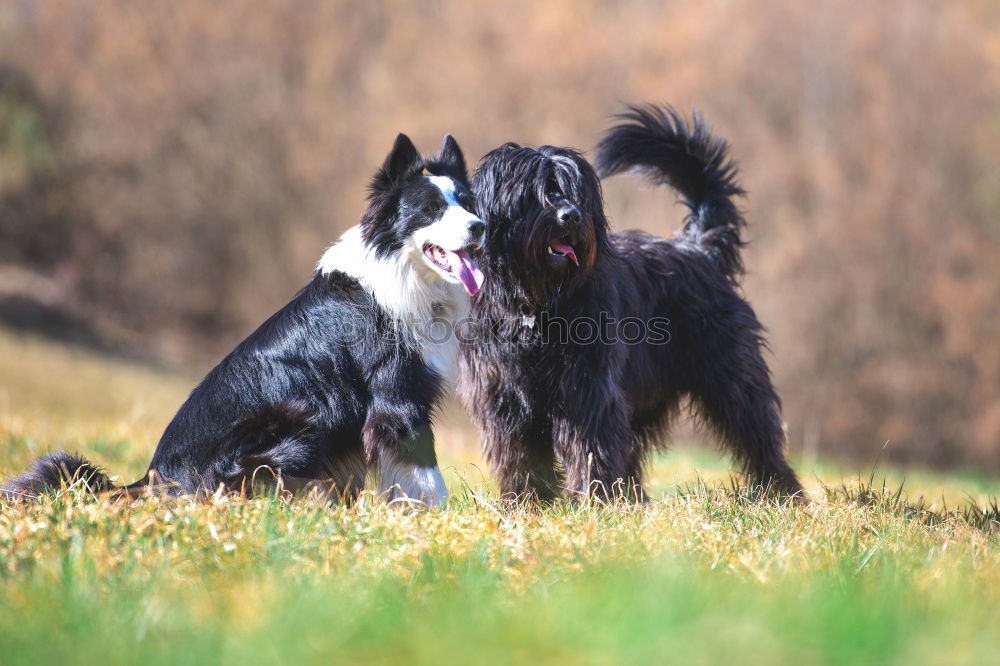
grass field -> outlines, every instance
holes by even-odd
[[[1000,481],[980,472],[946,476],[918,470],[877,469],[874,487],[867,487],[868,473],[818,461],[795,461],[813,495],[808,507],[749,501],[728,484],[728,463],[705,449],[683,448],[657,460],[651,475],[654,500],[641,507],[562,504],[542,510],[497,503],[461,422],[453,419],[439,433],[453,497],[444,511],[393,510],[369,499],[349,508],[332,508],[309,498],[283,498],[110,502],[73,489],[34,504],[0,505],[0,664],[166,664],[493,663],[598,664],[641,663],[1000,664],[1000,525],[985,516],[954,511],[964,501],[986,507],[1000,491]],[[0,477],[18,471],[39,453],[58,446],[81,450],[129,481],[141,474],[162,428],[196,377],[141,367],[0,332]]]

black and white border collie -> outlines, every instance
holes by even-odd
[[[223,359],[192,392],[163,433],[145,478],[126,488],[134,491],[156,482],[173,494],[249,488],[260,468],[268,468],[292,488],[320,480],[348,499],[372,479],[390,498],[408,497],[433,506],[443,504],[448,492],[437,464],[431,427],[432,415],[441,393],[455,380],[458,348],[455,335],[427,335],[428,325],[451,326],[468,313],[468,299],[482,287],[483,276],[474,258],[484,240],[485,224],[474,214],[464,157],[455,139],[447,135],[437,158],[423,159],[407,136],[401,134],[370,184],[369,204],[359,224],[346,232],[323,256],[311,281],[290,301]],[[112,490],[112,482],[105,474],[82,458],[57,451],[36,461],[28,472],[0,486],[6,495],[27,496],[82,476],[95,491]]]

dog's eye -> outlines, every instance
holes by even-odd
[[[557,182],[554,178],[550,178],[546,185],[546,189],[545,194],[547,199],[551,202],[563,197]]]
[[[432,202],[427,204],[423,207],[423,213],[430,215],[439,212],[444,208],[443,204],[436,202]]]

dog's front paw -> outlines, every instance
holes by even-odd
[[[445,504],[448,497],[448,491],[442,473],[436,465],[426,466],[403,463],[392,460],[382,463],[380,471],[379,490],[389,503],[407,503],[437,508]]]

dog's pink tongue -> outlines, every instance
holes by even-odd
[[[457,275],[470,296],[475,295],[481,288],[484,281],[484,275],[474,260],[463,251],[452,252],[446,251],[449,263],[453,272]]]
[[[575,265],[579,266],[579,262],[572,246],[555,243],[551,243],[550,247],[555,251],[568,256]]]

